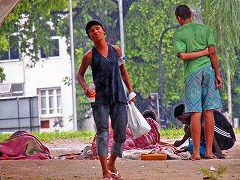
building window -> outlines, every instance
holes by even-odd
[[[51,43],[47,48],[48,49],[44,51],[44,49],[42,46],[40,49],[40,54],[41,58],[45,58],[58,57],[60,55],[59,50],[59,39],[55,39],[55,38],[50,41],[52,41],[52,45]]]
[[[19,60],[19,53],[20,55],[19,50],[19,42],[15,42],[12,48],[4,53],[0,58],[0,61],[4,61],[15,60]],[[11,44],[11,39],[10,42]]]
[[[54,88],[52,89],[39,89],[39,97],[41,106],[41,111],[40,111],[42,115],[57,115],[61,114],[62,107],[61,106],[61,89],[59,88]]]

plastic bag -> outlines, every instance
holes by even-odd
[[[134,103],[132,102],[131,101],[128,105],[128,127],[129,127],[134,139],[135,139],[143,135],[144,134],[148,133],[151,129],[151,127],[143,116],[140,112],[136,107]]]

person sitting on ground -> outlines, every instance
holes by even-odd
[[[227,150],[231,148],[234,144],[236,140],[235,134],[233,130],[232,126],[228,121],[226,117],[219,111],[217,110],[213,110],[213,112],[215,123],[214,130],[213,147],[213,152],[216,157],[220,158],[224,158],[226,157],[222,154],[222,150]],[[179,104],[174,110],[174,117],[184,124],[185,124],[185,133],[184,137],[180,140],[175,141],[174,146],[177,147],[181,146],[187,139],[191,138],[191,128],[190,130],[191,113],[185,113],[185,108],[184,104]],[[204,118],[202,115],[201,120],[202,127],[201,138],[201,142],[205,144],[204,131]],[[189,146],[188,149],[190,148]]]

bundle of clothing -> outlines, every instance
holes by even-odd
[[[50,153],[49,149],[45,146],[34,136],[28,132],[26,131],[17,131],[11,135],[9,139],[8,139],[4,142],[0,143],[0,160],[20,160],[25,159],[40,160],[51,159]]]

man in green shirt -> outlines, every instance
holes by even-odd
[[[185,112],[192,112],[191,121],[191,131],[193,142],[193,149],[192,160],[200,160],[200,155],[199,150],[200,142],[201,124],[200,120],[202,113],[205,118],[204,128],[205,132],[206,150],[205,158],[209,159],[213,158],[212,147],[214,131],[214,126],[213,109],[216,109],[222,106],[220,95],[218,90],[222,85],[222,80],[220,76],[218,65],[218,60],[214,43],[215,45],[213,34],[210,28],[206,25],[193,23],[192,18],[193,15],[188,6],[184,5],[179,5],[175,11],[176,18],[181,26],[174,34],[174,42],[177,54],[178,57],[184,61],[184,71],[185,91],[185,95],[184,99],[185,103]]]

